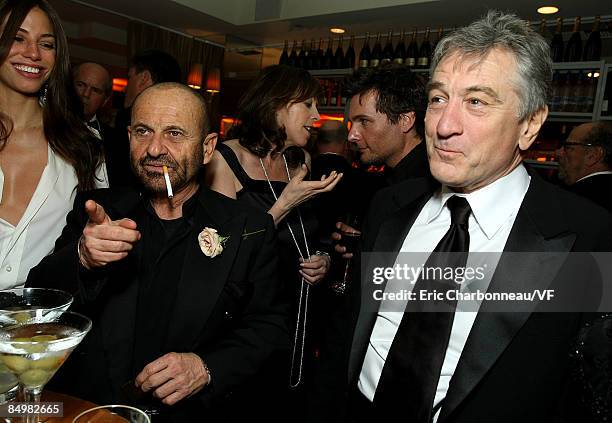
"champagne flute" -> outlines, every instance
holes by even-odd
[[[342,258],[342,255],[338,255],[336,262],[335,270],[332,271],[331,288],[336,294],[341,295],[345,292],[347,284],[350,283],[352,268],[352,258]],[[360,239],[361,235],[357,228],[359,227],[360,221],[360,216],[350,213],[348,213],[342,221],[351,228],[347,230],[340,230],[341,239],[337,242],[346,249],[345,253],[349,253],[354,254]]]

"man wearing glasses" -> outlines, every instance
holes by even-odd
[[[571,132],[567,140],[563,142],[557,151],[559,159],[559,178],[575,193],[589,199],[612,212],[612,196],[610,192],[612,185],[612,124],[605,122],[590,122],[575,127]]]

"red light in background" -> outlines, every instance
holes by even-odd
[[[113,85],[112,90],[116,92],[124,92],[128,82],[126,78],[114,78],[112,79],[112,83]]]

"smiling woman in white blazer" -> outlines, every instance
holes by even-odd
[[[54,242],[60,233],[77,191],[107,186],[105,166],[102,161],[101,147],[96,142],[80,118],[78,98],[71,90],[67,41],[56,12],[45,0],[0,0],[0,141],[0,290],[23,285],[30,269],[53,250]]]

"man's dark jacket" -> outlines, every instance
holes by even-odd
[[[573,391],[571,351],[580,328],[593,315],[580,312],[534,312],[541,304],[534,302],[532,312],[494,312],[495,304],[484,301],[473,325],[453,376],[438,419],[438,423],[497,422],[535,422],[564,421],[580,408],[578,395],[567,395]],[[573,265],[575,256],[565,254],[571,252],[612,251],[612,216],[603,209],[542,180],[532,172],[530,186],[522,203],[505,246],[504,252],[535,253],[502,256],[487,292],[517,292],[551,288],[572,306],[574,302],[593,306],[601,297],[601,278],[609,283],[610,275],[599,275],[595,266],[577,268]],[[415,178],[379,192],[373,201],[364,229],[363,252],[398,252],[413,223],[435,188]],[[328,391],[335,401],[329,404],[345,404],[350,389],[355,389],[376,316],[376,304],[363,304],[364,298],[373,301],[369,291],[372,287],[372,279],[364,278],[361,284],[353,284],[349,293],[348,313],[332,319],[350,321],[344,358],[336,358],[335,367],[345,371],[344,375],[337,373],[335,378],[347,381],[344,390],[329,382]],[[393,413],[398,410],[381,410],[376,415],[385,422],[385,413]],[[576,261],[582,266],[584,256]],[[343,413],[342,407],[335,407],[337,412]]]
[[[178,284],[173,312],[168,317],[167,333],[158,334],[165,339],[163,350],[167,352],[193,352],[201,357],[212,373],[212,384],[191,397],[179,402],[168,411],[174,421],[189,421],[209,414],[207,410],[231,404],[232,393],[253,376],[274,350],[288,348],[287,303],[282,299],[280,282],[277,278],[276,235],[270,216],[205,188],[200,188],[192,231],[184,240],[188,243],[181,269],[176,270],[181,279],[167,282]],[[77,242],[87,221],[83,203],[90,198],[102,205],[112,220],[129,218],[138,223],[143,221],[146,211],[140,194],[130,189],[104,189],[77,195],[74,208],[67,217],[67,224],[57,242],[55,251],[30,272],[27,285],[62,289],[73,293],[75,298],[72,309],[91,317],[93,328],[56,376],[68,393],[102,404],[125,400],[122,386],[132,377],[131,357],[116,357],[112,353],[134,337],[135,310],[137,305],[138,279],[135,274],[143,242],[158,242],[142,238],[125,259],[94,271],[87,271],[78,263]],[[206,256],[198,244],[198,234],[206,227],[216,229],[220,236],[228,237],[221,254],[213,258]]]

